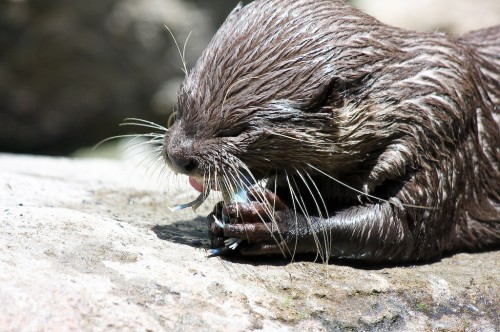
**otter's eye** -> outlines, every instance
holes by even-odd
[[[220,131],[217,135],[217,137],[236,137],[243,133],[245,130],[245,128],[243,127],[235,127],[237,126],[234,127],[226,128]]]

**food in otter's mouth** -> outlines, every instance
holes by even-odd
[[[222,194],[224,198],[224,204],[243,204],[249,202],[248,191],[248,187],[244,186],[239,186],[233,191],[233,195],[227,190],[223,190]],[[224,241],[224,246],[218,247],[211,249],[210,254],[211,256],[215,256],[222,255],[226,253],[230,250],[234,250],[245,240],[238,238],[225,238]],[[222,215],[221,221],[217,218],[216,214],[212,214],[213,220],[220,229],[224,229],[226,223],[231,223],[229,216],[222,211],[221,217]]]
[[[240,204],[249,202],[249,189],[254,183],[250,177],[242,176],[240,180],[236,184],[230,185],[221,185],[222,196],[225,204]],[[197,191],[201,193],[194,201],[179,205],[170,209],[173,212],[181,210],[186,208],[191,207],[195,210],[205,201],[210,191],[210,185],[205,185],[192,177],[189,177],[189,184]],[[224,246],[214,248],[210,250],[210,256],[215,256],[222,255],[231,250],[235,250],[242,241],[244,240],[236,238],[226,238],[224,241]],[[231,222],[230,218],[222,212],[220,221],[214,213],[212,216],[214,221],[222,230],[226,224]],[[215,190],[219,189],[216,185]]]
[[[178,205],[174,207],[170,208],[169,208],[171,212],[175,212],[191,207],[195,210],[205,201],[208,195],[206,195],[202,191],[196,199],[190,202]]]
[[[202,192],[197,200],[179,207],[198,206],[218,181],[224,197],[208,218],[209,237],[215,248],[237,247],[226,251],[247,255],[282,255],[293,258],[297,254],[315,254],[324,261],[331,257],[372,262],[409,262],[433,260],[452,252],[491,250],[500,246],[500,25],[456,36],[439,33],[420,33],[388,26],[339,0],[258,0],[232,11],[194,67],[187,75],[178,93],[176,120],[164,135],[162,154],[167,165],[178,172],[200,180]],[[266,186],[230,186],[248,178],[267,181]],[[243,187],[247,199],[237,202],[233,197]]]

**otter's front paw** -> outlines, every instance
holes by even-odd
[[[214,249],[213,254],[228,254],[236,251],[244,255],[258,255],[281,254],[285,256],[292,256],[296,253],[306,252],[310,242],[309,236],[310,222],[302,215],[289,208],[278,196],[268,190],[258,188],[254,188],[249,191],[250,201],[246,203],[239,203],[224,205],[222,201],[216,205],[212,214],[208,216],[209,236]]]

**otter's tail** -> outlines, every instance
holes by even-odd
[[[485,78],[488,94],[496,108],[493,111],[497,120],[497,124],[500,114],[500,25],[474,31],[465,34],[460,38],[474,54],[478,62],[478,66]]]

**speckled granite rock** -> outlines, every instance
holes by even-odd
[[[357,330],[380,331],[496,331],[500,325],[500,252],[456,255],[430,265],[371,269],[310,262],[287,263],[279,259],[247,262],[206,257],[205,220],[192,212],[170,213],[166,207],[192,199],[185,183],[172,177],[147,174],[145,166],[137,166],[133,161],[79,160],[0,155],[0,331],[76,330],[109,331],[249,331],[352,331]],[[200,213],[204,215],[210,208],[208,204]]]

